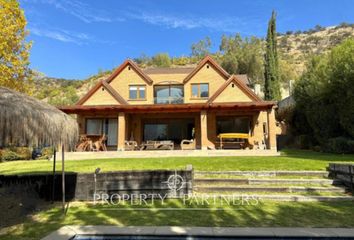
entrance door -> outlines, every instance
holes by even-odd
[[[117,119],[107,119],[106,123],[107,125],[106,129],[107,141],[107,146],[116,146],[117,144],[117,140],[118,128]]]

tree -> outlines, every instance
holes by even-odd
[[[332,49],[330,53],[314,56],[308,64],[307,69],[295,86],[294,93],[296,104],[293,125],[295,131],[312,137],[322,146],[324,151],[328,150],[338,152],[354,152],[354,88],[353,84],[354,80],[354,71],[352,66],[354,65],[354,39],[346,41]],[[304,132],[303,126],[309,126]]]
[[[265,59],[264,69],[264,73],[265,85],[264,83],[265,91],[265,100],[280,100],[281,96],[279,78],[278,56],[277,55],[277,45],[276,22],[276,14],[273,10],[271,18],[269,21],[266,42],[266,50],[264,59]]]
[[[211,44],[212,46],[211,40],[209,37],[205,37],[207,38],[201,40],[196,43],[192,44],[191,48],[192,54],[192,56],[194,56],[200,59],[204,57],[209,54],[210,54]]]
[[[78,94],[77,96],[76,90],[73,86],[69,86],[65,88],[60,90],[58,89],[55,90],[50,93],[50,96],[48,100],[48,103],[55,106],[61,106],[72,105],[76,103],[79,99]]]
[[[29,51],[31,47],[31,43],[24,41],[28,33],[25,29],[27,23],[24,14],[23,10],[20,9],[19,4],[16,0],[0,0],[0,19],[1,17],[0,26],[0,85],[6,87],[29,94],[31,90],[32,81],[31,76],[31,72],[29,66]]]
[[[171,61],[170,57],[168,53],[158,53],[160,54],[156,54],[152,59],[152,63],[154,66],[161,67],[169,67],[171,65]]]
[[[134,59],[134,60],[139,66],[144,67],[145,67],[151,64],[152,59],[144,53],[142,53],[139,57]]]
[[[262,46],[262,40],[256,37],[242,38],[239,33],[234,36],[222,36],[222,42],[221,40],[220,50],[223,54],[221,64],[223,68],[227,71],[232,74],[246,74],[252,79],[253,83],[258,83],[262,82],[263,78],[263,69]]]

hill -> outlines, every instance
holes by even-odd
[[[293,32],[289,31],[283,34],[279,33],[278,40],[278,47],[281,59],[287,62],[289,66],[295,70],[299,77],[304,70],[307,61],[312,55],[326,52],[347,38],[354,37],[354,24],[343,23],[337,26],[325,27],[317,26],[313,29],[306,31],[301,31]],[[102,79],[106,78],[113,70],[101,71],[94,75],[82,80],[62,79],[43,76],[38,75],[34,80],[34,96],[54,105],[69,105],[74,103],[81,97],[95,84]],[[193,66],[198,62],[198,57],[193,56],[189,57],[183,56],[170,59],[170,67]],[[154,65],[153,59],[143,56],[134,60],[142,67],[148,67]],[[221,61],[222,57],[219,52],[214,54],[217,61]]]

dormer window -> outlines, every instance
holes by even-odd
[[[194,98],[208,98],[209,96],[209,84],[207,83],[200,83],[196,84],[191,84],[191,97]]]
[[[145,100],[146,98],[146,86],[144,85],[130,85],[129,88],[129,100]]]

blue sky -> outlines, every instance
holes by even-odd
[[[113,0],[20,0],[20,5],[24,9],[30,33],[28,39],[33,41],[33,46],[31,52],[31,67],[49,76],[76,79],[82,79],[96,73],[100,69],[106,70],[118,66],[124,59],[137,57],[144,53],[148,55],[153,55],[159,52],[167,52],[172,56],[190,55],[190,45],[207,36],[211,37],[214,51],[218,50],[220,39],[223,34],[229,35],[239,33],[243,36],[255,35],[263,38],[267,28],[267,22],[273,9],[277,11],[277,27],[279,32],[306,30],[318,24],[322,26],[332,26],[344,22],[354,23],[354,2],[350,0],[266,0],[246,0],[242,1],[238,0],[131,0],[127,1]]]

